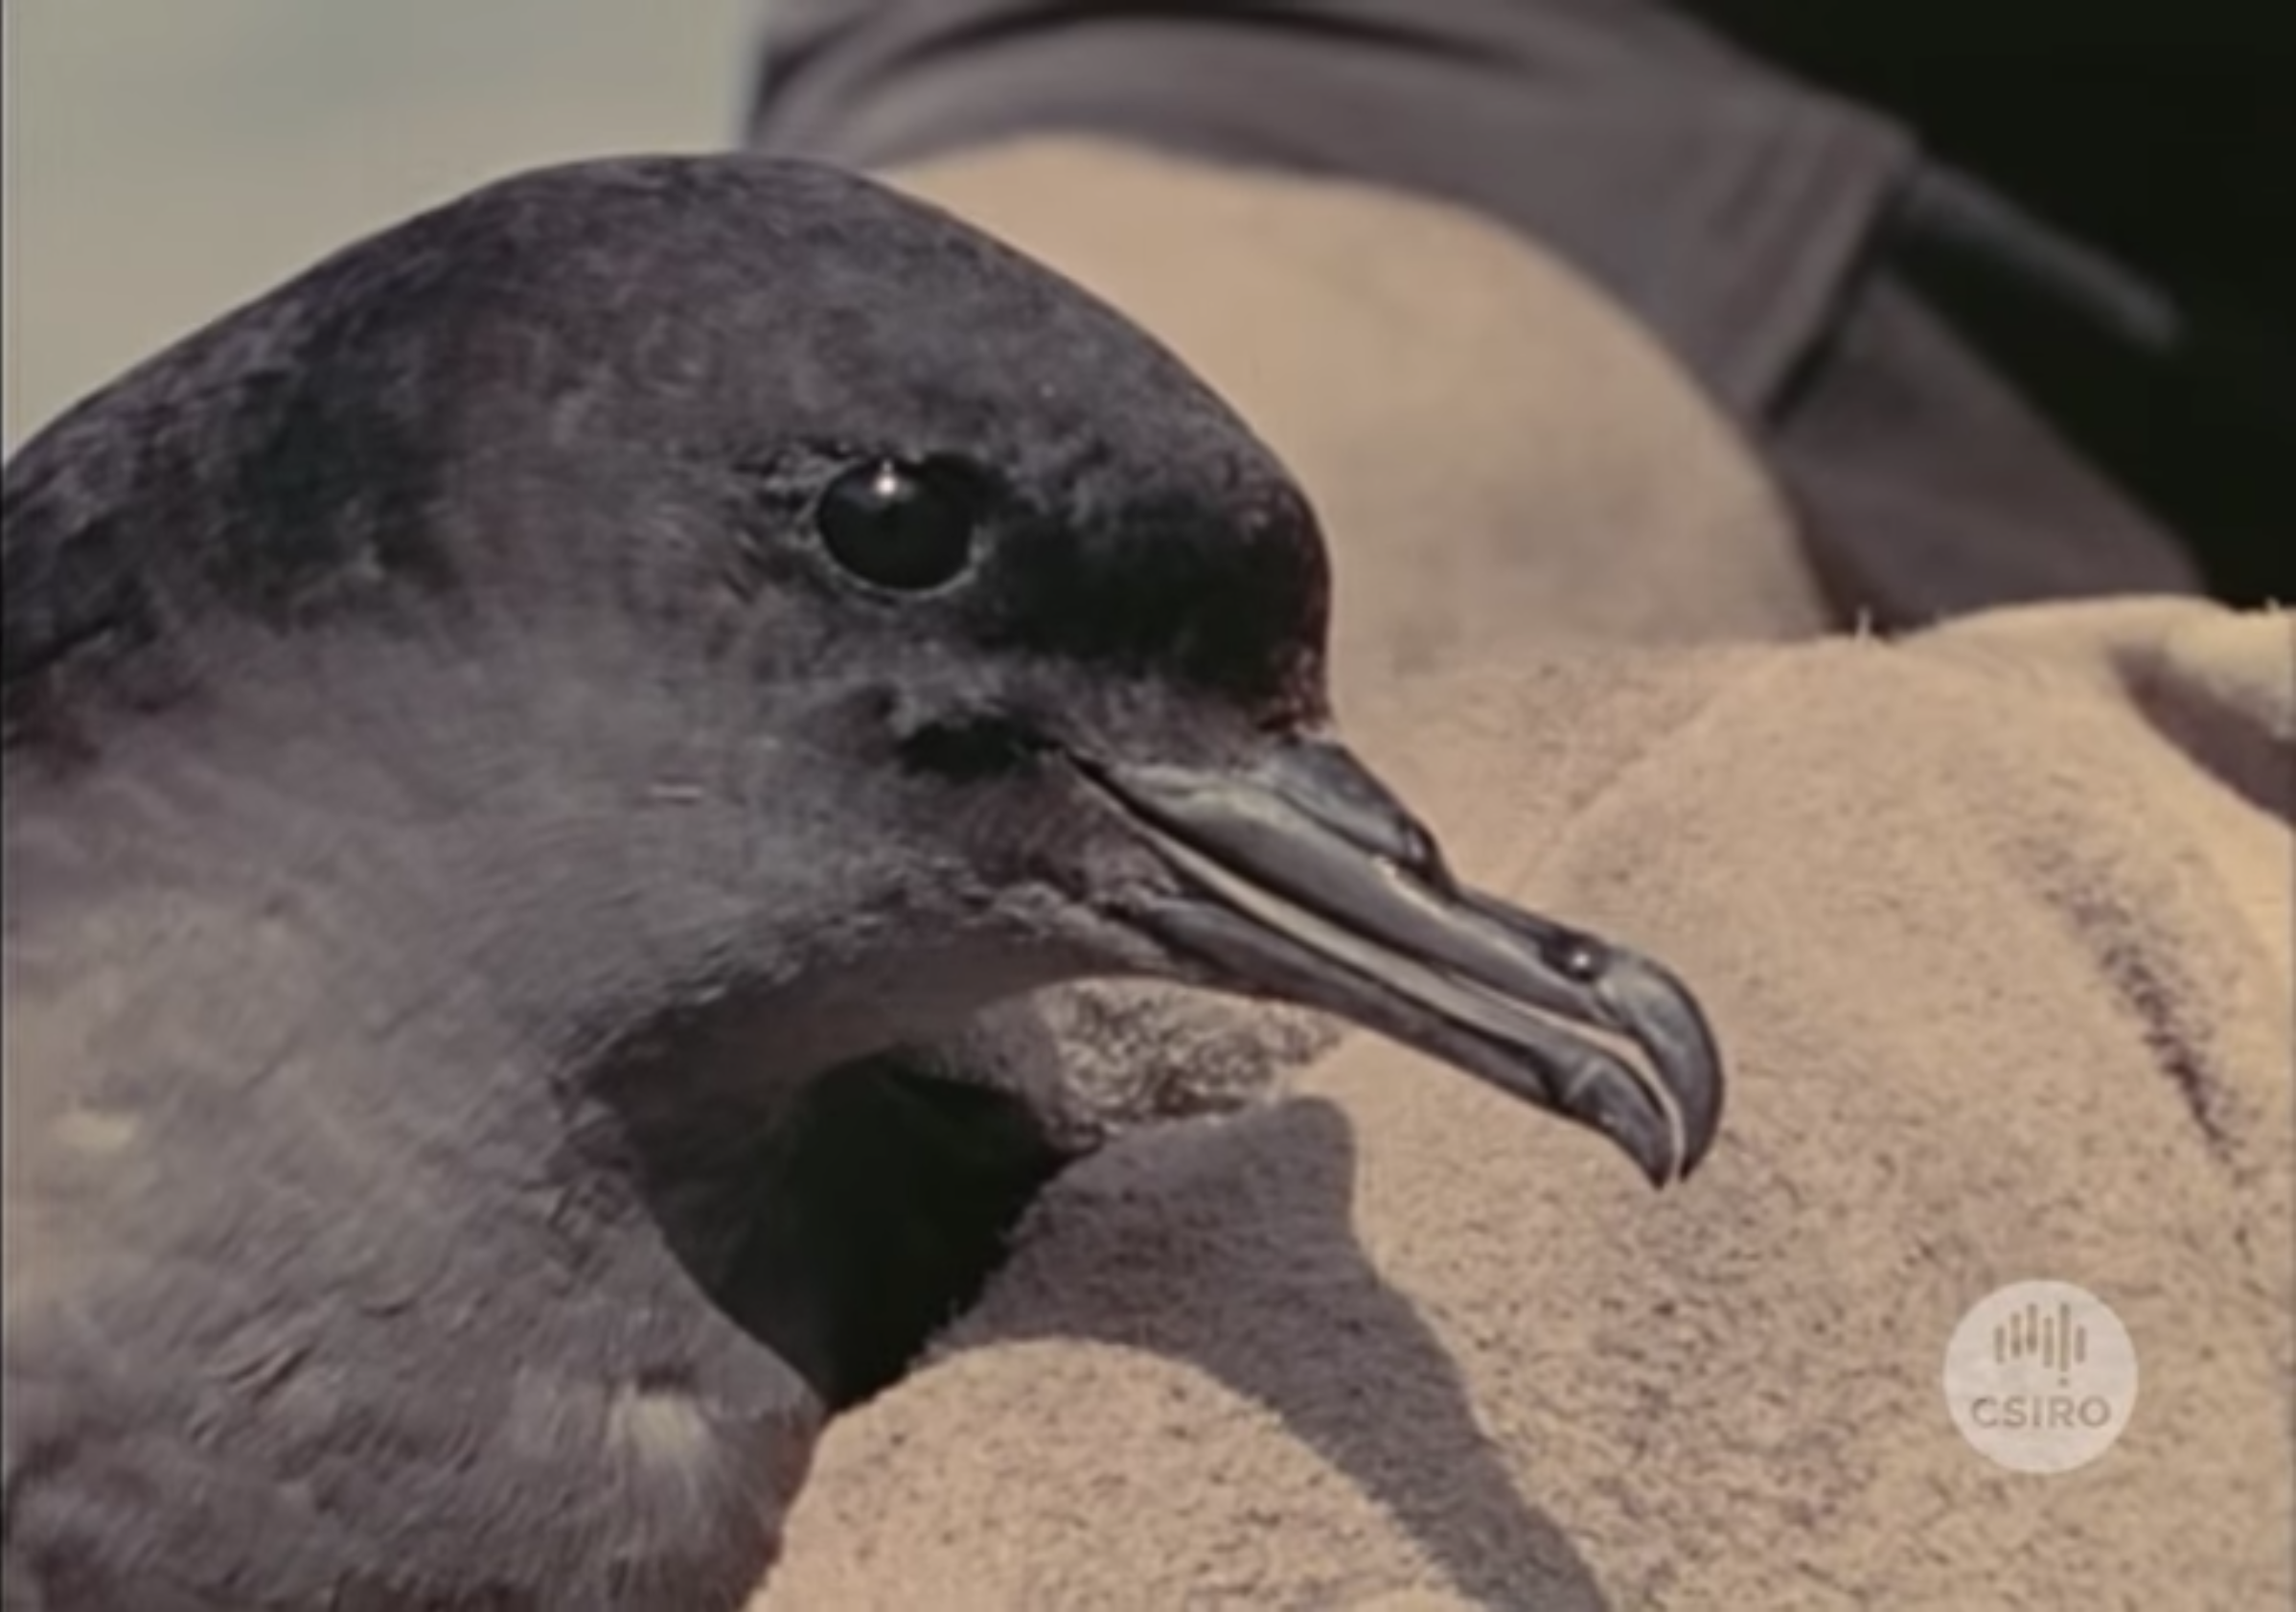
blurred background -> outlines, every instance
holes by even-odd
[[[520,166],[607,152],[720,148],[734,139],[746,71],[752,0],[7,0],[5,7],[5,307],[0,311],[0,436],[9,451],[56,412],[158,347],[368,230]]]
[[[6,158],[0,326],[0,450],[11,451],[58,410],[174,338],[358,237],[508,171],[587,155],[723,148],[739,140],[760,0],[4,0]],[[2226,596],[2250,602],[2291,594],[2288,372],[2296,366],[2296,193],[2285,165],[2296,135],[2296,0],[2189,0],[2175,12],[2117,0],[1670,0],[1774,62],[1915,126],[1933,150],[2119,259],[2176,299],[2189,328],[2173,373],[2060,385],[2050,407],[2058,426],[2183,534]],[[2055,339],[2014,304],[1995,318],[1998,352]],[[1549,0],[1557,14],[1628,0]]]

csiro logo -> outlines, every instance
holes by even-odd
[[[1946,1347],[1943,1381],[1948,1409],[1958,1429],[1975,1449],[2005,1468],[2031,1473],[2066,1473],[2098,1458],[2117,1440],[2134,1412],[2139,1369],[2133,1341],[2117,1315],[2095,1295],[2072,1283],[2038,1279],[2010,1284],[1985,1297],[1964,1315]]]

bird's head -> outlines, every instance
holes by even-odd
[[[1265,447],[1173,357],[1090,296],[948,218],[861,179],[802,166],[714,158],[582,166],[502,184],[316,270],[290,359],[306,403],[270,425],[271,503],[299,496],[301,527],[279,516],[259,603],[326,617],[360,595],[344,555],[474,643],[584,691],[611,745],[653,755],[697,801],[734,808],[755,834],[694,814],[730,847],[712,897],[820,928],[819,966],[960,1008],[977,995],[1088,974],[1144,974],[1329,1010],[1607,1134],[1658,1184],[1692,1168],[1714,1138],[1722,1093],[1718,1055],[1691,994],[1651,959],[1476,892],[1450,870],[1433,835],[1337,736],[1324,695],[1327,559],[1311,509]],[[191,591],[206,599],[249,584],[218,572]],[[537,721],[534,745],[583,727]],[[281,587],[304,564],[324,585]]]

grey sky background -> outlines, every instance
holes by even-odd
[[[0,310],[0,434],[9,449],[58,410],[162,345],[361,234],[503,173],[543,162],[620,151],[695,150],[725,145],[735,129],[753,0],[5,0],[5,308]]]

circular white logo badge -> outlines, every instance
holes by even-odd
[[[2096,1460],[2118,1439],[2132,1416],[2138,1392],[2138,1363],[2133,1342],[2119,1317],[2095,1295],[2070,1282],[2037,1280],[2013,1283],[1986,1296],[1963,1317],[1946,1348],[1942,1383],[1952,1420],[1971,1446],[2002,1467],[2028,1473],[2066,1473]]]

